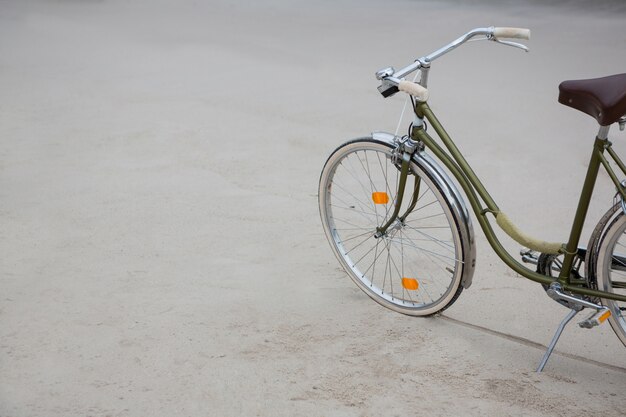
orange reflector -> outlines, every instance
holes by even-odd
[[[372,195],[372,199],[375,204],[387,204],[389,200],[388,194],[385,192],[373,192]]]
[[[418,290],[419,286],[419,284],[417,280],[412,278],[402,278],[402,284],[405,289],[410,290]]]
[[[612,311],[608,310],[606,312],[601,315],[598,319],[600,323],[602,323],[608,318],[611,316],[611,312]]]

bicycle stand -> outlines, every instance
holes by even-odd
[[[574,316],[587,307],[595,310],[588,318],[578,323],[581,328],[592,328],[601,324],[612,314],[607,307],[597,304],[563,293],[561,285],[555,281],[546,292],[552,299],[569,308],[569,312],[561,322],[558,327],[536,371],[537,373],[542,372],[560,337],[564,329]]]
[[[571,320],[579,312],[584,308],[582,306],[578,308],[572,308],[566,316],[561,322],[556,331],[536,371],[538,373],[542,372],[545,366],[565,327]]]

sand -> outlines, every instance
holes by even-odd
[[[475,27],[495,25],[531,27],[530,54],[489,43],[471,43],[435,63],[430,78],[431,104],[500,205],[525,232],[549,240],[566,240],[596,129],[594,119],[556,103],[558,82],[625,72],[626,14],[619,1],[591,11],[587,2],[565,1],[549,7],[535,2],[424,2],[403,0],[330,2],[120,1],[0,1],[0,347],[0,416],[396,416],[413,415],[518,416],[623,415],[625,411],[626,350],[607,325],[591,330],[568,327],[544,373],[533,372],[565,309],[547,298],[540,287],[512,274],[491,251],[477,228],[478,263],[473,286],[442,316],[425,319],[405,317],[382,308],[357,289],[338,264],[325,239],[317,210],[317,182],[325,159],[341,142],[379,130],[395,131],[403,98],[382,99],[376,90],[375,70],[392,64],[399,68]],[[581,245],[612,201],[614,189],[607,175],[600,175]],[[626,155],[626,135],[614,129],[609,136],[619,154]]]

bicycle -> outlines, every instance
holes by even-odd
[[[470,40],[487,40],[529,51],[525,45],[505,39],[530,39],[530,30],[518,28],[489,27],[474,29],[445,46],[399,70],[389,67],[376,72],[376,77],[381,83],[377,90],[386,98],[400,92],[408,93],[415,118],[406,136],[379,132],[343,143],[329,156],[321,173],[319,187],[319,209],[325,233],[339,261],[355,283],[376,302],[397,312],[415,316],[427,316],[439,313],[451,306],[472,281],[476,258],[473,225],[463,197],[444,169],[427,151],[431,152],[449,171],[461,187],[491,247],[506,265],[522,276],[543,285],[548,296],[570,310],[557,329],[537,369],[543,370],[564,328],[576,314],[586,308],[593,312],[578,325],[591,329],[608,320],[619,339],[626,346],[626,239],[626,180],[620,182],[605,156],[605,151],[626,176],[626,166],[612,148],[608,136],[610,126],[618,122],[621,131],[626,126],[626,73],[596,79],[567,81],[560,84],[559,102],[596,118],[599,127],[568,241],[564,243],[543,241],[524,234],[499,208],[428,105],[427,81],[432,62]],[[578,246],[600,165],[604,168],[615,185],[617,191],[614,203],[597,225],[586,248]],[[493,216],[497,225],[514,240],[526,248],[521,250],[522,262],[537,265],[535,270],[523,265],[503,248],[491,225],[489,216]],[[427,131],[430,125],[445,147],[440,146]],[[414,80],[409,82],[405,77],[417,71]]]

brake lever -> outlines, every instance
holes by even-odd
[[[522,44],[514,42],[508,41],[503,41],[498,39],[494,37],[493,36],[490,40],[494,41],[501,44],[508,46],[510,46],[524,50],[525,52],[529,52],[529,48],[526,46]]]

